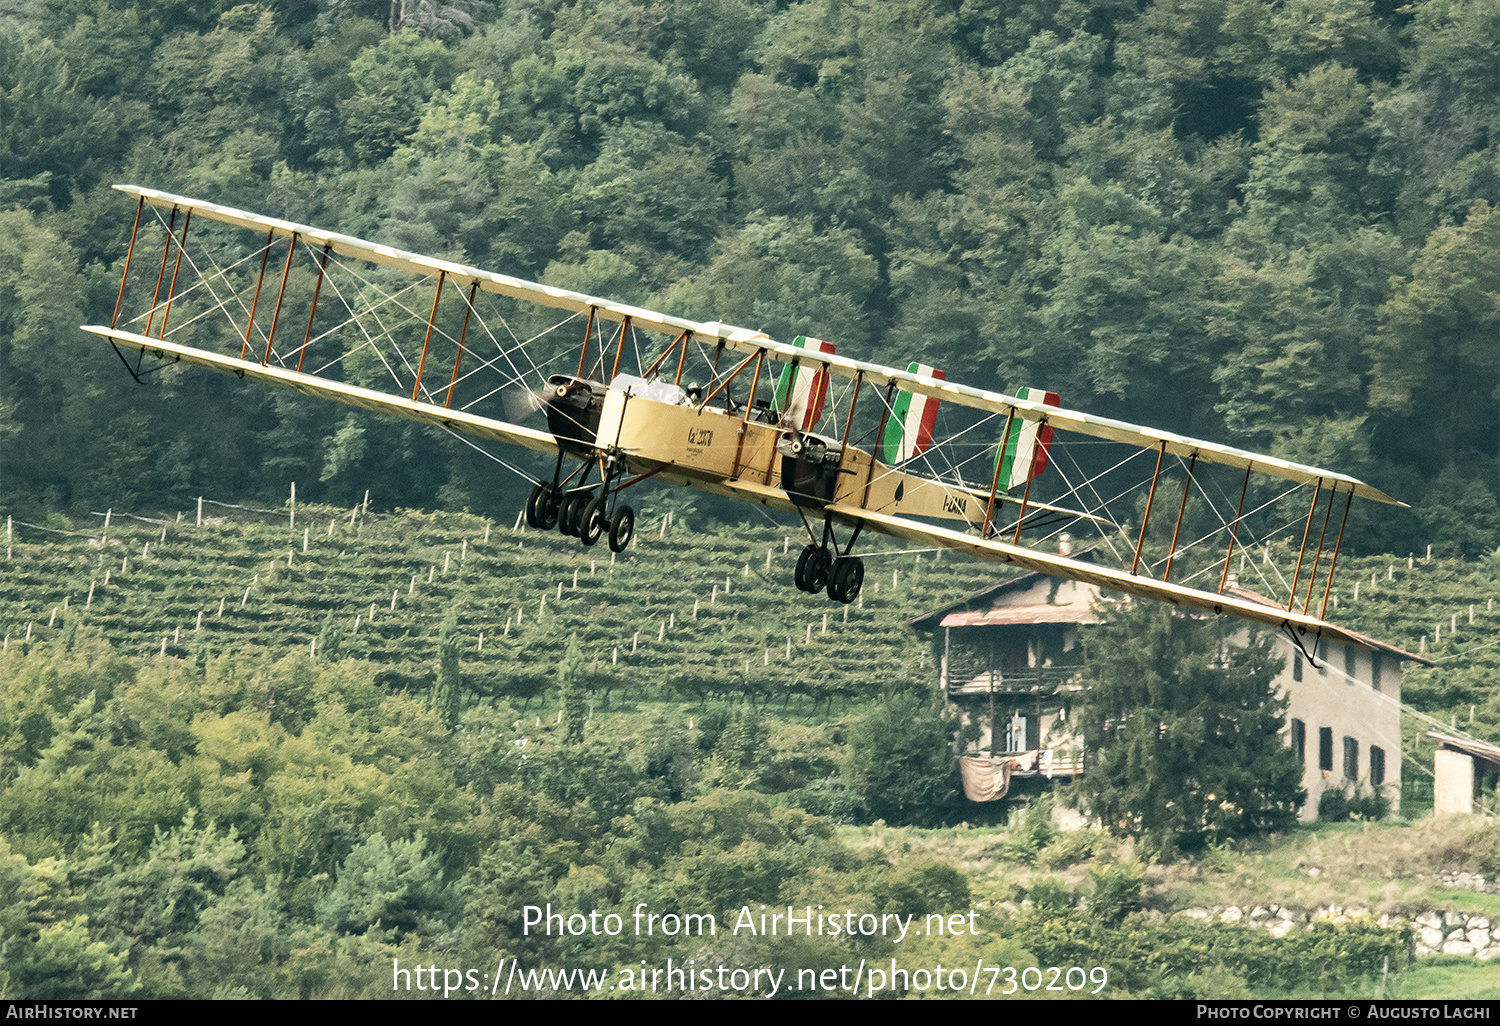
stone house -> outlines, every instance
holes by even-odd
[[[965,767],[966,790],[973,766],[987,761],[1011,776],[1069,777],[1087,771],[1087,754],[1070,725],[1071,709],[1084,687],[1075,681],[1087,657],[1079,626],[1099,621],[1097,587],[1030,572],[1013,577],[907,621],[914,629],[931,635],[939,655],[941,685],[949,705],[981,731],[969,754],[977,762]],[[1276,643],[1286,662],[1275,683],[1289,702],[1283,736],[1302,761],[1308,798],[1299,815],[1303,821],[1315,820],[1322,792],[1336,788],[1352,794],[1382,787],[1396,810],[1399,806],[1401,765],[1401,682],[1403,662],[1431,663],[1426,658],[1360,634],[1358,645],[1303,639],[1299,645],[1282,632]],[[1274,607],[1274,601],[1238,587],[1232,575],[1226,593]],[[1002,797],[1005,787],[991,787],[987,793]]]

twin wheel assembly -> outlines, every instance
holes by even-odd
[[[839,555],[828,547],[809,544],[802,551],[799,557],[794,578],[796,586],[802,591],[816,593],[825,590],[830,600],[847,604],[853,602],[860,593],[865,572],[863,562],[860,558],[848,555]]]
[[[567,490],[547,482],[540,482],[533,487],[525,505],[525,521],[533,528],[549,530],[556,526],[563,534],[577,537],[586,546],[592,546],[607,534],[610,549],[617,553],[625,551],[633,536],[635,516],[632,507],[624,504],[617,505],[612,516],[608,514],[608,493],[586,488]]]

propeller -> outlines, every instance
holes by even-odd
[[[537,392],[523,386],[508,389],[501,393],[502,404],[508,421],[518,423],[530,418],[544,409],[546,400],[555,392],[551,387]]]

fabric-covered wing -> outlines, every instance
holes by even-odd
[[[901,390],[991,412],[1046,424],[1058,430],[1155,450],[1159,448],[1167,454],[1244,469],[1298,483],[1315,484],[1389,504],[1404,505],[1376,488],[1344,474],[1152,428],[1088,414],[832,354],[816,353],[795,345],[774,341],[762,332],[717,322],[698,322],[484,270],[229,207],[131,185],[120,185],[116,188],[154,207],[190,210],[193,215],[281,237],[295,236],[339,255],[362,259],[434,278],[442,274],[476,284],[480,290],[620,323],[626,320],[638,328],[674,335],[689,331],[696,339],[749,355],[763,350],[773,362],[821,363],[828,373],[882,388],[895,383]]]
[[[84,326],[83,330],[111,341],[122,350],[141,353],[166,361],[187,363],[241,378],[292,389],[308,395],[440,427],[471,436],[513,444],[541,452],[556,453],[558,446],[553,434],[427,403],[416,402],[374,390],[267,365],[263,365],[104,326]]]
[[[1325,637],[1369,649],[1368,639],[1310,615],[1131,574],[1126,571],[1077,560],[1054,553],[1039,551],[903,518],[848,507],[832,506],[829,511],[864,523],[866,529],[913,542],[940,545],[990,562],[1003,563],[1139,597],[1193,608],[1216,614],[1225,613],[1273,627],[1287,626],[1299,633]]]

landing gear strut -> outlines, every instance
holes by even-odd
[[[809,544],[801,551],[794,574],[794,583],[798,589],[812,594],[825,590],[830,600],[846,604],[855,601],[860,593],[864,576],[863,560],[851,554],[863,524],[856,526],[846,546],[841,550],[833,534],[831,517],[825,517],[822,545]]]

